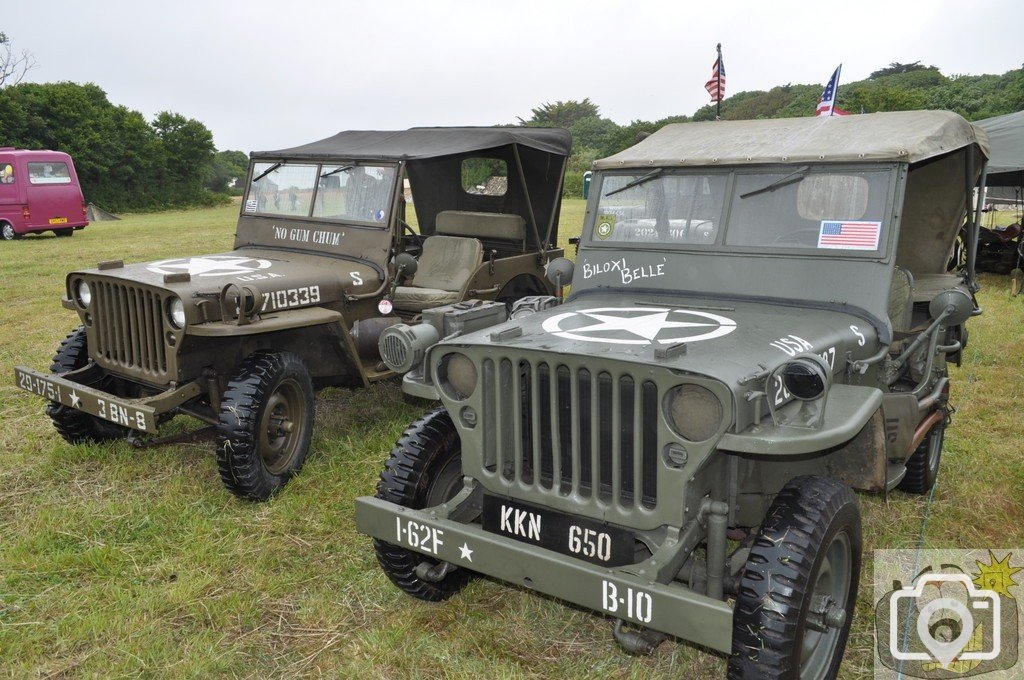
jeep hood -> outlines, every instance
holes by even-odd
[[[452,339],[445,344],[491,344],[503,347],[592,357],[596,363],[606,359],[702,375],[722,381],[736,391],[742,379],[765,369],[773,369],[799,353],[813,353],[823,357],[837,373],[845,367],[848,351],[853,359],[865,358],[878,351],[878,333],[866,316],[848,311],[744,301],[727,301],[654,295],[650,296],[582,295],[565,304],[485,330]],[[507,333],[499,340],[498,332],[519,326],[523,334]]]
[[[354,294],[374,291],[380,286],[381,277],[377,270],[367,263],[308,253],[291,253],[279,250],[248,248],[225,253],[177,258],[125,265],[120,267],[82,270],[69,274],[69,280],[77,274],[82,274],[137,283],[167,289],[186,299],[197,293],[216,293],[229,283],[251,286],[266,294],[276,291],[315,285],[321,287],[324,301],[337,299],[343,294]],[[189,274],[186,281],[182,274]]]

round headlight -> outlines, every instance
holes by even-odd
[[[452,353],[445,357],[443,363],[443,382],[450,396],[457,399],[465,399],[472,395],[477,383],[478,377],[476,366],[467,356],[459,353]]]
[[[76,282],[74,291],[78,302],[83,308],[87,308],[91,303],[91,290],[87,282],[80,280]]]
[[[785,387],[794,398],[805,401],[814,400],[822,396],[828,383],[828,376],[824,368],[816,362],[811,360],[798,358],[786,364],[781,370],[781,376]]]
[[[186,321],[184,304],[180,298],[173,298],[168,305],[168,318],[170,323],[174,328],[179,330],[184,328]]]
[[[704,441],[712,437],[721,428],[724,412],[723,405],[715,394],[708,389],[698,385],[689,384],[676,387],[667,393],[665,402],[666,416],[673,429],[686,440],[696,442]]]

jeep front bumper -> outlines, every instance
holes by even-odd
[[[641,565],[613,568],[595,565],[485,531],[478,526],[440,518],[429,510],[413,510],[373,497],[361,497],[356,500],[356,522],[358,530],[373,537],[451,564],[522,586],[593,610],[638,626],[652,629],[726,653],[731,652],[733,612],[729,605],[694,592],[679,583],[665,584],[656,582],[645,576]]]
[[[157,416],[173,409],[200,394],[202,390],[198,382],[192,382],[150,397],[135,399],[120,397],[90,386],[84,378],[96,370],[94,366],[59,375],[45,373],[17,365],[15,369],[15,382],[18,387],[51,401],[134,430],[155,434],[158,430]],[[75,377],[83,377],[83,382],[75,381]]]

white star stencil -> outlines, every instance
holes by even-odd
[[[545,320],[541,326],[544,330],[560,337],[591,342],[638,345],[654,343],[666,344],[707,340],[727,335],[737,327],[734,321],[726,317],[697,310],[657,308],[596,308],[558,314]],[[580,321],[592,323],[582,325]]]
[[[187,272],[191,276],[208,277],[238,274],[246,274],[268,268],[272,265],[270,261],[263,259],[224,255],[222,256],[205,256],[182,259],[165,260],[150,264],[147,269],[158,274],[169,274]]]
[[[70,394],[72,408],[78,408],[81,402],[81,398],[77,394],[76,390],[72,390]]]
[[[468,561],[472,562],[472,558],[471,556],[474,551],[468,547],[468,543],[464,542],[462,546],[459,549],[461,554],[461,558],[465,559]]]
[[[667,320],[670,311],[666,310],[641,316],[631,317],[613,316],[588,312],[581,313],[602,323],[574,329],[577,333],[603,332],[619,330],[623,330],[651,341],[664,329],[674,328],[708,327],[715,328],[721,324],[715,323],[671,322]]]

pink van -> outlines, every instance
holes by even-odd
[[[67,153],[45,150],[17,150],[12,147],[0,147],[0,234],[4,240],[12,240],[32,232],[52,231],[58,236],[71,236],[75,231],[88,225],[85,202],[71,157]]]

